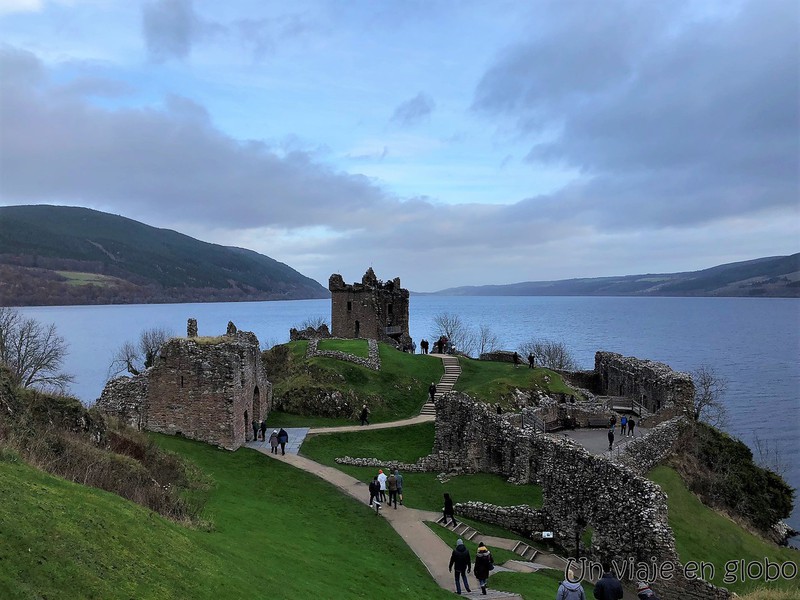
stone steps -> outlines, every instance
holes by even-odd
[[[457,534],[460,538],[464,539],[471,540],[478,535],[478,531],[470,526],[463,523],[459,523],[454,528],[449,520],[447,525],[444,524],[444,516],[442,516],[437,519],[436,523],[443,527],[452,531]]]
[[[522,557],[527,561],[533,562],[539,551],[535,548],[523,542],[519,541],[514,547],[512,551]]]
[[[461,369],[457,357],[442,355],[436,355],[443,361],[444,369],[444,373],[436,386],[437,391],[434,395],[434,400],[438,399],[445,394],[451,392],[461,373]],[[421,407],[420,415],[435,415],[435,404],[429,400]]]

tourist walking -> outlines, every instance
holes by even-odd
[[[623,589],[619,580],[612,571],[610,563],[603,563],[603,575],[596,584],[593,593],[596,600],[619,600],[623,598]]]
[[[381,507],[380,496],[380,485],[378,481],[378,477],[374,476],[368,487],[370,495],[369,506],[372,507],[374,502],[377,515]]]
[[[395,469],[394,474],[397,484],[397,491],[400,505],[403,505],[403,477],[400,473],[399,470]]]
[[[635,437],[635,429],[636,423],[633,418],[629,418],[628,421],[628,435],[631,437]]]
[[[379,473],[377,477],[380,487],[380,497],[382,502],[386,502],[386,485],[387,477],[384,473],[383,470],[379,470]]]
[[[255,419],[253,419],[251,425],[252,425],[253,435],[253,441],[257,441],[258,438],[259,424]]]
[[[519,354],[515,351],[513,355],[513,358],[514,368],[518,368],[518,367],[520,363],[520,359]]]
[[[617,418],[616,415],[612,414],[612,415],[609,419],[609,426],[613,429],[615,426],[617,422]]]
[[[623,438],[626,434],[627,425],[627,421],[628,421],[626,416],[622,416],[620,422],[621,429],[620,433]]]
[[[397,508],[397,495],[398,491],[397,486],[397,480],[394,474],[390,474],[387,479],[388,501],[390,507],[394,503],[395,511]]]
[[[611,451],[612,449],[615,436],[614,432],[614,428],[613,427],[608,430],[608,439],[609,445],[608,450]]]
[[[466,574],[471,572],[471,559],[468,550],[459,537],[455,548],[452,552],[448,569],[451,573],[455,570],[454,574],[456,593],[461,594],[461,579],[467,593],[471,593]]]
[[[556,600],[586,600],[586,596],[580,581],[576,581],[574,573],[572,569],[569,568],[567,578],[563,580],[558,589],[556,596]]]
[[[368,425],[369,425],[369,419],[368,421],[369,414],[369,410],[366,404],[364,404],[361,411],[360,416],[361,426]]]
[[[494,569],[494,561],[491,553],[482,541],[479,542],[474,563],[474,575],[477,579],[483,595],[487,594],[486,586],[490,571]]]
[[[457,523],[454,517],[454,509],[453,502],[449,494],[450,493],[444,493],[444,504],[443,511],[444,521],[444,525],[447,526],[448,516],[452,521],[453,526],[456,527]]]
[[[271,448],[270,452],[274,454],[278,454],[278,447],[279,443],[278,438],[278,430],[273,430],[269,439],[270,447]]]
[[[282,455],[285,455],[285,447],[288,442],[288,433],[282,427],[278,433],[278,439],[281,449]]]
[[[428,354],[429,346],[428,340],[422,339],[420,343],[420,347],[423,354]]]
[[[434,382],[431,382],[429,389],[430,402],[434,402],[434,398],[437,390],[436,386]]]
[[[260,425],[261,441],[266,441],[265,433],[266,434],[267,425],[265,420],[261,420]]]
[[[535,358],[533,354],[534,353],[529,353],[528,358],[529,368],[534,370],[535,366]]]

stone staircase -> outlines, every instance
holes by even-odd
[[[522,557],[527,561],[534,562],[535,559],[539,552],[537,549],[523,542],[519,541],[514,547],[512,551]]]
[[[452,521],[448,520],[448,524],[445,525],[443,515],[436,520],[436,523],[445,528],[452,531],[463,539],[472,540],[480,533],[478,531],[468,525],[460,523],[454,527],[452,525]]]
[[[432,356],[438,356],[443,361],[444,367],[444,373],[440,380],[436,386],[437,390],[435,396],[436,399],[452,390],[454,385],[461,373],[458,358],[455,356],[440,354],[436,354]],[[429,400],[423,406],[420,412],[421,415],[435,415],[435,404]]]

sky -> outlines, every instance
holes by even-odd
[[[82,206],[117,214],[215,243],[252,249],[281,261],[326,285],[331,272],[356,282],[370,265],[382,280],[400,276],[404,287],[420,292],[455,286],[693,270],[736,261],[800,251],[800,3],[795,1],[537,0],[526,2],[451,0],[362,1],[186,0],[0,0],[0,205],[47,204]]]

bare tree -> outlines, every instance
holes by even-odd
[[[701,365],[692,372],[692,376],[695,386],[694,409],[694,420],[702,421],[717,428],[723,428],[727,422],[727,412],[723,400],[727,385],[727,381],[722,377],[709,365]]]
[[[54,324],[44,325],[34,319],[23,317],[17,310],[7,307],[0,307],[0,361],[8,367],[15,385],[23,387],[37,387],[64,392],[73,380],[72,376],[59,372],[68,349],[65,339],[58,335]]]
[[[163,344],[175,335],[168,328],[156,327],[142,331],[137,342],[125,341],[115,353],[108,370],[109,379],[125,371],[136,376],[153,365],[158,352]]]
[[[577,369],[577,363],[573,355],[564,342],[544,339],[542,340],[533,340],[522,344],[519,348],[519,352],[524,358],[530,354],[534,355],[537,365],[556,370],[566,370],[568,371]]]
[[[456,350],[468,356],[472,356],[476,348],[477,344],[476,337],[474,333],[461,319],[459,315],[445,312],[434,316],[435,335],[431,337],[439,337],[443,336],[447,337],[451,345],[455,346]]]
[[[477,336],[478,355],[497,350],[500,344],[499,339],[495,333],[486,324],[482,324],[479,328]]]
[[[304,330],[310,328],[316,330],[323,325],[328,326],[328,321],[326,317],[321,315],[310,317],[306,318],[296,329],[300,330]]]
[[[762,439],[754,430],[753,437],[756,462],[760,466],[773,472],[783,477],[787,473],[789,466],[789,462],[787,458],[787,454],[783,445],[780,441],[773,441]]]

